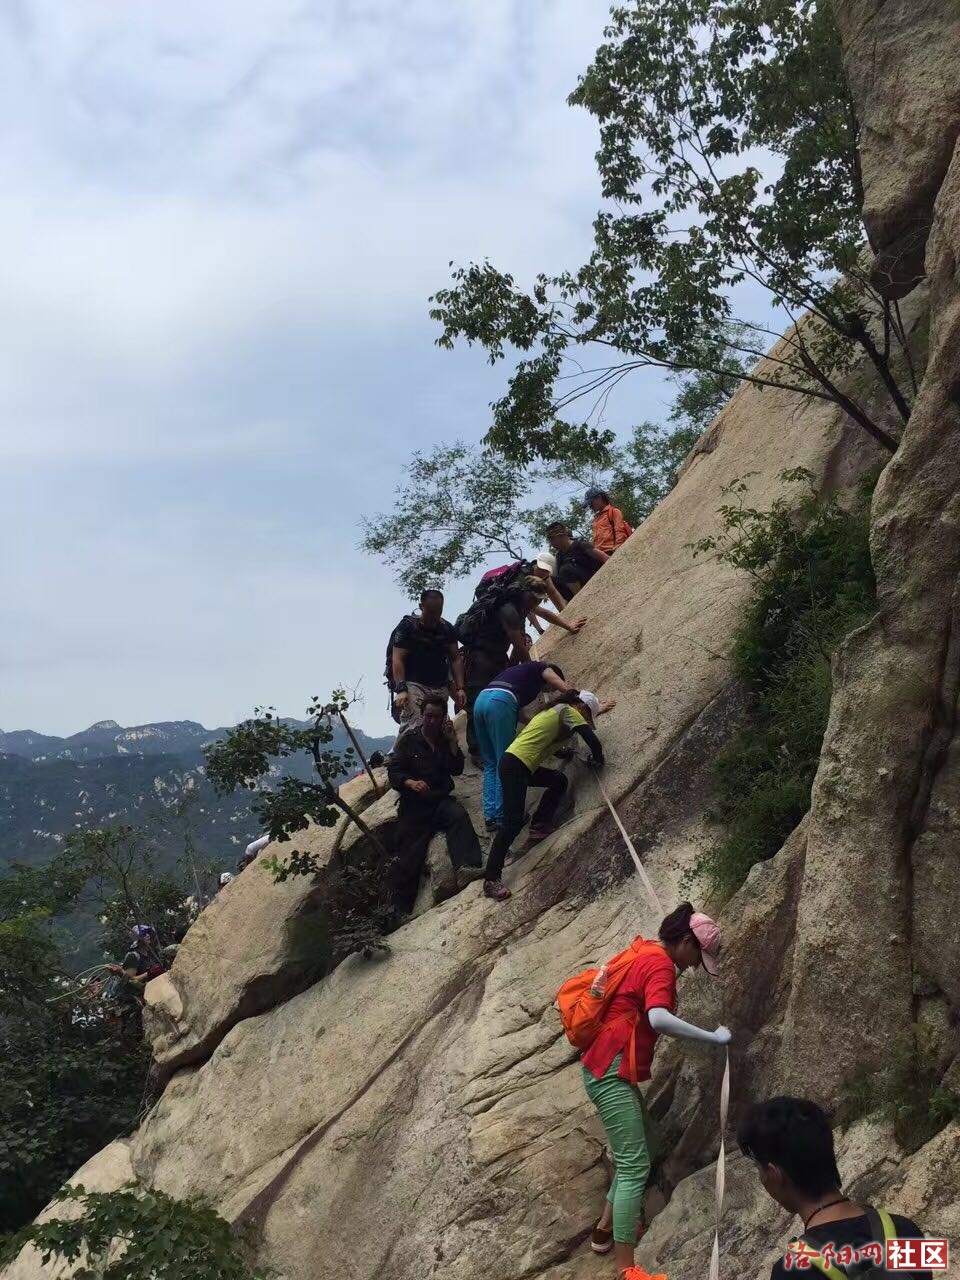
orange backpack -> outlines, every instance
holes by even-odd
[[[588,1049],[602,1029],[613,997],[631,967],[651,943],[638,935],[629,947],[607,962],[607,982],[603,996],[591,995],[591,987],[600,969],[591,967],[570,978],[561,986],[555,1001],[565,1034],[572,1045],[581,1050]],[[631,1033],[627,1049],[628,1059],[634,1061],[634,1037]],[[624,1019],[636,1024],[637,1013],[624,1015]],[[636,1074],[634,1063],[632,1075]]]

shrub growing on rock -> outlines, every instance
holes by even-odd
[[[772,857],[807,811],[831,703],[831,653],[850,631],[868,619],[875,609],[875,586],[869,552],[869,486],[865,486],[849,508],[817,494],[810,473],[799,469],[783,473],[782,479],[807,490],[798,504],[779,498],[767,512],[748,507],[746,477],[727,487],[721,511],[722,533],[694,544],[694,555],[711,553],[753,576],[754,595],[736,639],[733,655],[734,670],[751,694],[751,717],[717,758],[714,771],[712,815],[726,830],[695,869],[712,887],[727,893],[738,888],[755,862]]]

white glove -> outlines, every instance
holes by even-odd
[[[732,1038],[732,1034],[727,1027],[720,1025],[715,1030],[713,1034],[715,1043],[722,1046],[729,1044]]]

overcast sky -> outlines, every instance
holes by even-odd
[[[0,726],[69,734],[108,716],[126,724],[187,717],[213,725],[236,721],[262,701],[301,714],[310,695],[363,678],[367,698],[357,720],[376,733],[388,726],[381,676],[386,636],[408,604],[385,570],[356,550],[360,515],[388,507],[408,451],[441,440],[481,438],[504,377],[476,351],[439,352],[426,298],[448,278],[447,262],[487,257],[520,275],[579,264],[598,202],[595,122],[564,102],[601,38],[608,0],[203,0],[7,0],[0,8],[1,105],[0,492],[3,508]],[[660,413],[669,390],[653,376],[616,400],[607,423],[615,428]]]

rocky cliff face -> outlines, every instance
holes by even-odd
[[[203,1191],[228,1218],[252,1227],[260,1260],[286,1280],[442,1277],[446,1280],[583,1280],[611,1269],[582,1250],[606,1185],[601,1133],[551,1005],[558,984],[572,972],[656,924],[592,780],[579,776],[570,821],[507,872],[515,896],[500,906],[469,890],[424,911],[392,937],[392,955],[379,962],[349,961],[321,982],[309,935],[316,890],[305,883],[276,888],[255,866],[228,888],[188,936],[170,976],[151,987],[153,1048],[169,1080],[161,1100],[129,1142],[112,1145],[80,1173],[102,1187],[134,1178],[178,1195]],[[836,661],[835,695],[810,815],[773,860],[758,867],[720,914],[726,943],[722,981],[694,975],[681,983],[681,1011],[697,1021],[732,1025],[734,1102],[786,1087],[833,1104],[845,1081],[888,1060],[896,1036],[919,1022],[938,1028],[944,1067],[955,1054],[960,965],[955,926],[960,845],[955,721],[960,675],[957,582],[960,565],[960,350],[960,165],[930,121],[957,119],[956,79],[932,74],[934,42],[952,38],[953,2],[904,3],[838,2],[864,123],[866,194],[886,247],[930,209],[931,358],[915,413],[875,495],[872,541],[881,601],[876,619],[849,639]],[[606,780],[664,902],[674,904],[679,880],[710,836],[703,817],[707,768],[741,709],[726,655],[750,588],[729,566],[692,557],[687,544],[714,531],[722,486],[751,471],[751,499],[764,506],[780,491],[779,472],[802,464],[830,488],[850,486],[877,460],[868,444],[824,405],[743,387],[700,443],[675,490],[575,602],[591,621],[579,637],[548,637],[544,646],[579,682],[619,701],[601,726],[610,761]],[[660,1181],[670,1198],[643,1241],[638,1260],[676,1280],[703,1276],[711,1242],[719,1057],[709,1050],[667,1043],[659,1050],[650,1100],[667,1154]],[[960,1133],[955,1123],[907,1158],[884,1125],[861,1122],[841,1137],[841,1163],[854,1192],[919,1218],[933,1234],[960,1236]],[[724,1273],[763,1277],[791,1225],[764,1196],[746,1162],[731,1158],[721,1244]],[[904,105],[902,67],[916,66],[923,45],[922,107]],[[4,1280],[31,1280],[44,1272],[33,1254],[8,1267]],[[389,823],[392,802],[366,794],[368,822]],[[906,177],[896,197],[892,170],[914,175],[922,143],[927,186]],[[343,833],[315,832],[315,852],[332,854]],[[868,77],[863,48],[877,51]],[[463,792],[476,805],[476,777]]]

